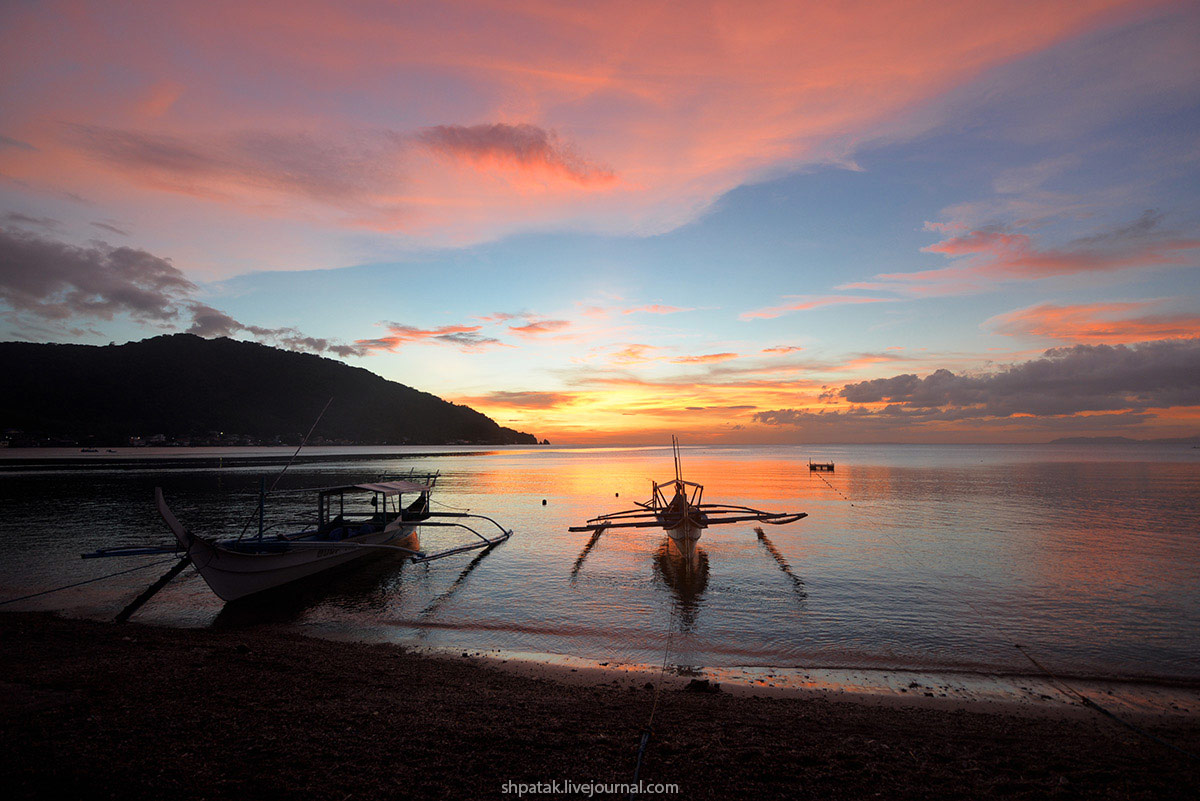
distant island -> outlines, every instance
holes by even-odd
[[[1139,445],[1153,444],[1158,445],[1200,445],[1200,436],[1176,438],[1136,439],[1120,436],[1101,436],[1099,437],[1069,437],[1054,439],[1048,444],[1091,445],[1132,444]]]
[[[226,338],[208,339],[180,333],[119,345],[102,346],[0,342],[0,371],[5,385],[0,400],[0,438],[10,446],[217,445],[298,444],[328,401],[332,400],[309,442],[313,444],[399,445],[464,444],[538,444],[537,437],[501,426],[483,414],[335,360]]]

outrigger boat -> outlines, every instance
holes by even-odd
[[[195,534],[181,524],[165,500],[161,488],[154,489],[158,511],[191,562],[217,596],[226,601],[232,601],[305,578],[365,556],[392,553],[408,557],[415,562],[425,562],[496,545],[507,540],[513,533],[487,516],[456,512],[433,512],[429,497],[438,475],[428,474],[394,480],[317,489],[317,516],[287,533],[269,533],[264,521],[264,501],[260,495],[258,536],[217,539]],[[472,533],[478,541],[432,553],[421,550],[415,536],[419,527],[458,527]],[[105,548],[84,557],[118,556],[173,552],[176,548]],[[486,521],[500,532],[487,537],[468,525],[467,520]],[[402,501],[404,495],[416,497],[405,505]]]
[[[652,496],[647,502],[634,502],[638,508],[604,515],[588,520],[586,524],[568,528],[573,532],[593,532],[591,546],[603,531],[612,528],[662,528],[681,554],[690,558],[695,554],[697,542],[703,530],[712,526],[751,521],[780,525],[794,522],[806,517],[807,513],[774,513],[743,506],[702,503],[704,487],[697,483],[684,480],[682,476],[678,440],[672,436],[675,476],[673,480],[661,483],[652,481]],[[666,499],[668,492],[672,493],[670,500]]]

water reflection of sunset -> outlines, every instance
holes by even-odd
[[[1131,447],[1124,462],[1103,461],[1094,448],[836,446],[756,449],[684,446],[683,475],[706,485],[706,499],[761,508],[807,510],[807,519],[755,533],[755,523],[710,527],[698,542],[705,569],[688,574],[664,555],[661,529],[618,529],[600,535],[576,570],[591,535],[566,530],[593,516],[620,510],[648,497],[649,483],[672,475],[670,448],[600,449],[530,448],[381,461],[295,465],[295,481],[317,486],[414,468],[442,471],[436,502],[492,516],[517,533],[481,559],[420,565],[383,560],[339,578],[333,591],[314,593],[278,618],[284,625],[438,646],[574,654],[605,661],[644,664],[660,661],[669,631],[675,630],[680,663],[711,666],[936,666],[991,670],[1022,670],[1020,656],[996,634],[997,629],[1049,649],[1058,669],[1119,674],[1193,675],[1190,626],[1197,608],[1194,530],[1200,530],[1200,472],[1177,452]],[[5,481],[7,518],[27,532],[50,492],[61,509],[86,511],[90,519],[62,521],[78,529],[152,540],[160,532],[156,520],[128,517],[146,498],[138,473],[115,472],[83,484],[35,474]],[[168,472],[158,479],[189,517],[238,527],[257,499],[257,473],[242,469]],[[143,613],[148,621],[237,625],[199,582],[185,578],[167,587]],[[0,552],[0,583],[28,586],[22,554],[33,548],[63,553],[61,564],[78,565],[78,551],[57,531]],[[79,603],[114,604],[114,593],[141,591],[132,585],[112,590],[80,588]],[[816,476],[806,469],[809,455],[836,462],[835,472]],[[422,547],[447,544],[448,531],[422,531]]]

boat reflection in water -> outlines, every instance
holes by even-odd
[[[654,554],[654,573],[672,592],[679,621],[679,631],[685,633],[694,630],[698,613],[703,604],[703,596],[709,580],[709,562],[707,552],[695,543],[684,553],[672,538],[664,536]]]
[[[386,554],[364,565],[349,564],[236,601],[224,604],[210,625],[219,629],[241,629],[266,624],[298,621],[315,608],[330,607],[351,612],[369,612],[382,616],[405,592],[404,577],[410,560],[402,554]],[[414,531],[404,542],[405,546],[420,550],[420,531]]]

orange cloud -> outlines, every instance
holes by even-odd
[[[739,354],[731,352],[718,353],[690,356],[684,356],[671,359],[672,363],[687,364],[702,364],[722,362],[738,358]]]
[[[776,347],[764,348],[761,352],[765,354],[783,355],[804,350],[804,348],[799,346],[774,346]]]
[[[627,345],[609,356],[611,363],[622,365],[630,365],[644,363],[656,360],[659,356],[654,356],[660,349],[655,346],[635,343]]]
[[[1155,302],[1138,301],[1068,305],[1041,304],[995,316],[984,323],[984,327],[998,333],[1010,336],[1033,336],[1064,342],[1091,344],[1125,344],[1156,340],[1200,337],[1200,315],[1164,314],[1128,315],[1160,305]]]

